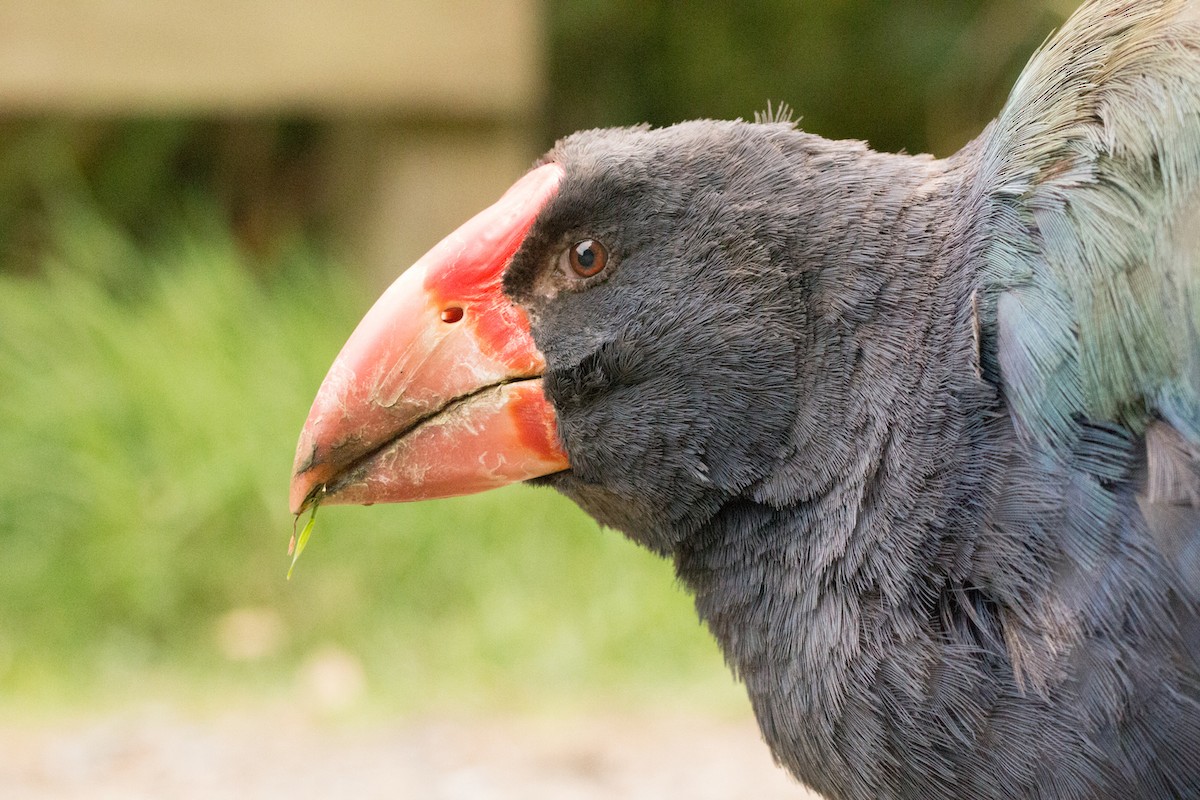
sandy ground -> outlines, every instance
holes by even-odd
[[[226,798],[305,800],[312,798],[411,798],[425,800],[560,800],[686,798],[693,800],[818,800],[775,767],[752,722],[730,722],[708,719],[612,717],[445,719],[403,720],[385,723],[328,724],[288,713],[242,712],[202,718],[167,710],[150,709],[50,722],[18,723],[0,720],[0,796],[8,800],[86,799],[111,800]]]

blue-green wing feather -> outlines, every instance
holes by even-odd
[[[1200,488],[1200,171],[1200,3],[1195,0],[1102,0],[1085,4],[1031,61],[983,144],[983,199],[990,236],[984,263],[985,320],[996,343],[995,365],[1021,435],[1044,454],[1067,453],[1078,447],[1082,421],[1119,426],[1137,438],[1161,423],[1177,434],[1181,445],[1149,456],[1150,470],[1172,469],[1172,481],[1157,480],[1157,488],[1191,478],[1192,486],[1150,499],[1195,506],[1186,493]]]
[[[1194,797],[1200,778],[1200,424],[1200,0],[1091,0],[1032,59],[999,118],[969,152],[976,158],[977,290],[983,375],[1000,388],[1015,435],[1006,438],[1004,486],[976,544],[984,565],[972,578],[1001,608],[1007,654],[1025,691],[1055,699],[1096,748],[1098,768],[1116,773],[1112,796]]]

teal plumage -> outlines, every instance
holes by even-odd
[[[1057,631],[1069,642],[1114,642],[1108,679],[1118,683],[1147,647],[1169,663],[1181,663],[1178,691],[1196,706],[1197,604],[1200,600],[1200,203],[1200,4],[1191,0],[1098,1],[1086,3],[1029,63],[1000,117],[980,140],[980,172],[975,188],[983,250],[978,279],[985,358],[1003,392],[1020,444],[1022,477],[1009,480],[998,534],[1026,532],[1055,566],[1055,593],[1014,593],[1008,636],[1018,673],[1044,687],[1071,665],[1053,651],[1071,649],[1049,641],[1045,631]],[[1130,616],[1155,612],[1181,623],[1168,630],[1129,636]],[[1171,714],[1127,726],[1131,736],[1154,740],[1153,724],[1171,724]],[[1029,484],[1055,486],[1053,501],[1038,508]]]
[[[1029,63],[1001,116],[985,136],[979,201],[987,210],[981,222],[995,227],[983,271],[984,296],[993,299],[998,333],[1012,347],[1001,353],[1003,382],[1025,433],[1045,446],[1066,447],[1076,439],[1071,422],[1076,416],[1118,423],[1138,435],[1160,417],[1193,443],[1200,443],[1200,372],[1197,367],[1200,320],[1200,3],[1183,0],[1089,1]]]
[[[1017,681],[1043,697],[1070,697],[1082,711],[1088,736],[1122,743],[1103,755],[1130,784],[1110,790],[1112,796],[1191,797],[1200,793],[1199,628],[1196,621],[1200,599],[1200,133],[1200,4],[1191,0],[1096,0],[1086,3],[1030,61],[998,120],[977,142],[979,167],[971,197],[980,252],[977,277],[983,368],[1001,389],[1018,442],[998,504],[979,542],[982,553],[992,549],[1017,579],[990,584],[1002,600],[1005,637]],[[1038,556],[1023,558],[1006,536]],[[1151,698],[1165,686],[1175,701]]]

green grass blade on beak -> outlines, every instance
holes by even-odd
[[[307,544],[315,524],[315,517],[324,490],[316,494],[312,500],[310,517],[297,538],[295,527],[304,511],[298,513],[294,521],[292,537],[289,543],[288,554],[292,556],[292,560],[287,572],[287,580],[291,580],[295,566]]]

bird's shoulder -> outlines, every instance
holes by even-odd
[[[1182,446],[1161,449],[1161,459],[1189,458],[1193,473],[1200,464],[1200,155],[1200,0],[1110,0],[1086,3],[1033,58],[1014,89],[1006,107],[981,144],[980,205],[988,239],[981,271],[986,323],[996,343],[994,365],[1023,434],[1048,449],[1068,447],[1078,440],[1078,420],[1117,425],[1140,437],[1159,420],[1170,426]]]
[[[1175,563],[1198,562],[1192,573],[1200,579],[1200,0],[1090,0],[1032,57],[999,117],[978,143],[979,177],[976,204],[984,237],[979,272],[981,318],[991,373],[1002,387],[1015,425],[1026,447],[1085,477],[1098,496],[1108,491],[1111,463],[1120,457],[1136,477],[1147,522]]]

